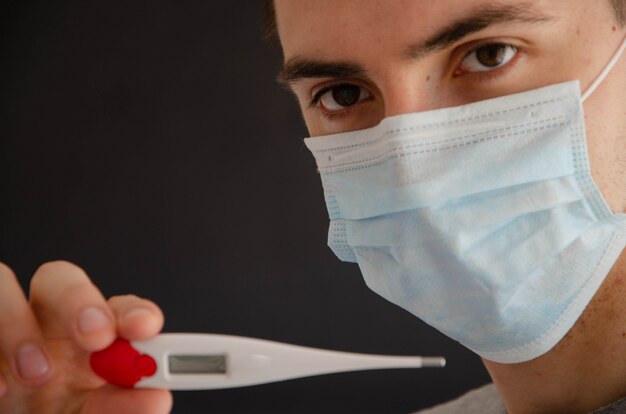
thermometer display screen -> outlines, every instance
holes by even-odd
[[[168,359],[169,367],[169,372],[172,374],[226,374],[226,355],[169,355]]]

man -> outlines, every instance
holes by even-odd
[[[399,224],[395,222],[402,197],[387,205],[370,192],[361,207],[349,187],[341,189],[334,177],[362,180],[366,191],[379,174],[345,176],[347,164],[365,166],[362,156],[395,145],[431,145],[438,150],[418,153],[438,168],[421,171],[414,164],[393,164],[394,169],[409,166],[411,174],[431,174],[430,193],[445,193],[438,180],[466,163],[469,178],[481,165],[487,168],[504,159],[503,168],[517,163],[511,174],[540,164],[536,174],[542,178],[553,151],[532,149],[545,141],[523,141],[549,126],[573,125],[558,136],[546,131],[545,139],[580,138],[582,115],[574,104],[571,114],[553,102],[572,102],[572,85],[556,85],[575,80],[591,95],[584,102],[586,141],[593,178],[602,195],[588,184],[594,206],[575,200],[561,212],[532,221],[542,237],[525,247],[543,262],[568,265],[548,267],[567,281],[551,288],[565,291],[586,275],[580,268],[595,260],[606,268],[589,270],[599,286],[581,288],[571,300],[585,311],[524,315],[551,337],[518,353],[500,352],[509,341],[524,341],[524,335],[499,337],[501,332],[492,329],[489,335],[475,335],[480,329],[492,327],[491,315],[484,315],[464,288],[454,299],[428,309],[441,317],[428,321],[481,354],[502,400],[495,399],[491,389],[482,390],[440,412],[476,412],[543,413],[588,413],[614,403],[606,412],[625,410],[626,387],[626,303],[622,298],[625,292],[626,258],[618,241],[601,250],[599,258],[590,256],[606,237],[589,238],[586,229],[548,261],[537,246],[553,248],[561,233],[569,235],[572,212],[583,215],[594,208],[605,212],[602,221],[592,213],[589,221],[620,233],[626,207],[626,98],[626,57],[617,53],[626,36],[623,1],[574,0],[566,2],[503,0],[388,1],[276,0],[274,21],[286,61],[280,77],[296,94],[311,136],[341,134],[307,140],[320,167],[332,221],[351,228],[346,243],[331,246],[344,260],[357,260],[370,287],[419,316],[425,313],[417,294],[439,294],[439,280],[420,280],[435,289],[431,291],[416,285],[421,273],[402,282],[408,291],[399,293],[387,276],[396,275],[394,265],[368,259],[367,252],[381,253],[382,248],[363,249],[372,236],[386,236],[391,226],[378,226],[377,217],[386,217],[396,233],[415,225],[404,242],[425,233],[419,212]],[[153,390],[131,391],[104,387],[87,370],[86,352],[106,347],[118,333],[133,340],[157,334],[163,318],[155,304],[135,297],[115,297],[106,302],[81,269],[60,261],[42,266],[33,277],[30,302],[26,300],[9,268],[0,268],[0,348],[2,359],[0,386],[0,412],[167,412],[172,402],[168,392]],[[511,202],[512,192],[499,199],[472,199],[486,203],[472,221],[508,214],[516,206],[570,192],[569,181],[554,178]],[[515,305],[521,309],[550,308],[554,298],[542,289],[551,284],[546,271],[531,289],[523,277],[514,292],[529,292]],[[398,261],[422,257],[413,267],[422,267],[442,253],[445,227],[419,249],[394,252]],[[522,128],[506,115],[520,107],[540,109],[524,112],[535,124],[547,116],[560,121]],[[492,262],[519,269],[529,264],[506,262],[519,252],[510,251],[488,257],[483,273],[490,274]],[[388,141],[375,134],[399,123],[429,131],[416,137],[390,131]],[[496,281],[486,278],[480,283],[491,283],[482,302],[488,302],[511,282],[508,272]],[[515,151],[501,152],[508,144],[492,132],[519,128]],[[452,147],[434,146],[433,134],[455,140],[476,135],[477,139]],[[567,140],[565,146],[573,151],[579,175],[585,179],[585,154]],[[458,152],[453,163],[436,164],[445,148]],[[461,261],[468,254],[448,255],[449,261],[435,261],[433,269]],[[467,316],[477,331],[467,333],[453,321]],[[446,213],[462,205],[468,211],[466,200],[441,203]],[[484,116],[486,121],[466,125],[462,113]],[[521,325],[518,317],[513,323],[493,318],[504,331]],[[445,315],[458,304],[467,304],[467,315]],[[430,118],[445,119],[446,130],[425,125]],[[482,148],[485,141],[492,152],[476,152],[463,158],[465,148]],[[402,183],[419,187],[422,182],[402,173]],[[574,257],[566,250],[580,239],[585,241]],[[365,151],[336,150],[341,141]],[[497,240],[508,243],[525,230],[519,227],[506,238]],[[443,274],[461,284],[469,282],[452,272]],[[350,218],[346,210],[361,212],[361,219]],[[372,224],[377,234],[357,226]],[[370,207],[385,214],[362,213]],[[421,208],[441,215],[443,210]],[[492,173],[479,184],[494,180]],[[560,217],[568,218],[564,225],[557,224]],[[345,203],[334,207],[334,197]],[[401,276],[414,269],[406,265]],[[357,234],[365,243],[353,242]],[[549,335],[561,328],[563,335]],[[563,166],[573,162],[565,156]]]

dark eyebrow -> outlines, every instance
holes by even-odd
[[[540,23],[554,20],[554,17],[542,13],[536,10],[532,2],[525,2],[515,5],[507,5],[494,3],[484,4],[472,9],[467,15],[449,24],[430,38],[417,44],[409,46],[406,51],[406,56],[412,59],[419,59],[430,53],[443,49],[457,42],[467,36],[485,29],[490,26],[497,24],[517,22],[532,23]],[[335,78],[366,77],[366,70],[358,64],[349,62],[328,62],[320,60],[311,59],[296,55],[288,59],[283,65],[277,77],[278,82],[286,86],[305,78],[320,78],[324,77]]]
[[[542,23],[554,20],[552,16],[547,15],[536,10],[531,2],[526,2],[515,5],[484,4],[472,10],[469,15],[459,20],[453,22],[426,41],[408,47],[406,55],[413,59],[417,59],[421,58],[425,55],[445,48],[457,42],[467,36],[485,29],[493,25],[505,23]]]
[[[319,78],[323,77],[338,78],[361,77],[365,77],[366,71],[360,66],[354,63],[342,62],[327,62],[308,59],[298,56],[294,56],[286,61],[283,65],[277,77],[278,82],[285,86],[289,86],[293,82],[305,78]]]

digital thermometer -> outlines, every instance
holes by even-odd
[[[94,372],[111,384],[131,388],[161,388],[175,390],[217,389],[247,386],[317,375],[360,370],[402,368],[445,367],[445,358],[439,357],[369,355],[318,349],[281,343],[265,340],[216,334],[187,334],[167,333],[142,341],[131,341],[118,339],[106,349],[93,353],[89,360]]]

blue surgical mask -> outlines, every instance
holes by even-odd
[[[582,97],[578,82],[568,82],[526,92],[456,107],[391,117],[371,129],[306,139],[305,143],[314,154],[322,180],[330,220],[329,245],[341,260],[358,263],[368,287],[388,300],[404,308],[488,360],[503,363],[525,362],[547,352],[566,334],[584,310],[626,245],[626,215],[612,213],[590,175],[582,104],[614,66],[626,46],[626,39],[608,66]]]

